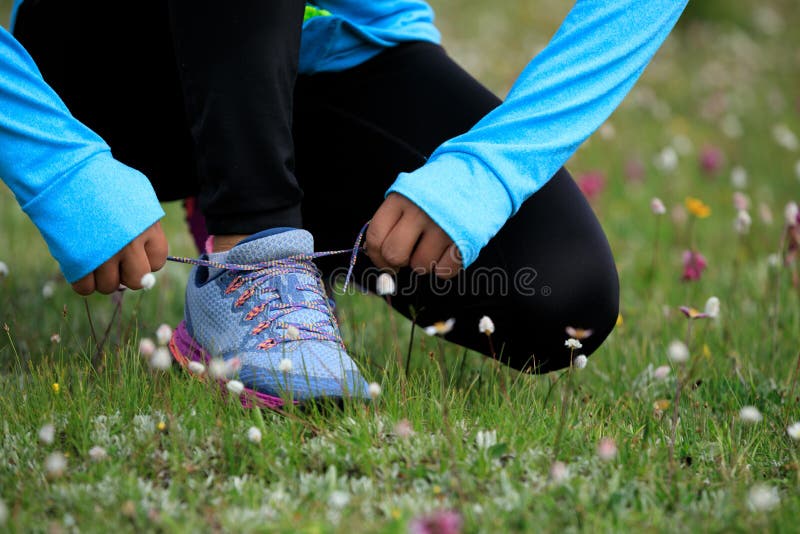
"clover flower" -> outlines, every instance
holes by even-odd
[[[700,279],[707,266],[706,260],[702,254],[693,250],[686,250],[683,254],[683,268],[682,279],[686,281],[695,281]]]
[[[483,316],[479,321],[478,327],[480,333],[487,335],[492,335],[495,331],[495,326],[491,318],[487,316]]]
[[[201,376],[205,373],[206,369],[205,365],[198,361],[190,361],[188,364],[188,369],[192,374],[196,375]]]
[[[581,343],[578,339],[573,338],[569,338],[564,342],[565,346],[573,350],[579,349],[583,347]]]
[[[172,336],[172,330],[170,326],[166,324],[161,324],[158,328],[156,332],[156,338],[159,345],[163,346],[168,344]]]
[[[261,431],[257,428],[251,425],[247,432],[247,438],[249,442],[256,443],[260,443],[262,439],[262,435]]]
[[[755,424],[760,422],[763,420],[763,416],[757,408],[753,406],[745,406],[741,408],[739,413],[739,417],[742,422],[750,424]]]
[[[171,366],[172,362],[172,358],[168,349],[164,347],[158,347],[149,359],[149,364],[152,369],[160,371],[168,370]]]
[[[769,511],[777,507],[780,503],[780,496],[776,488],[762,484],[757,484],[750,489],[748,493],[748,497],[747,501],[748,507],[752,512],[764,512]]]
[[[155,274],[151,273],[147,273],[143,275],[140,281],[140,284],[144,290],[149,290],[153,288],[156,282]]]
[[[395,294],[396,290],[396,286],[395,281],[393,276],[387,273],[381,273],[378,277],[376,283],[376,290],[378,295],[383,296],[391,295]]]
[[[588,359],[585,354],[581,354],[576,357],[575,357],[573,361],[573,365],[576,369],[580,370],[584,369],[587,365],[588,361]]]
[[[55,428],[53,424],[48,423],[41,427],[38,433],[39,440],[42,444],[49,445],[54,442],[55,434]]]
[[[666,212],[666,207],[659,197],[654,197],[650,203],[650,208],[653,214],[658,215],[664,215]]]
[[[139,344],[139,353],[146,358],[150,358],[156,350],[156,346],[154,342],[149,338],[143,338]]]
[[[787,427],[787,434],[794,440],[800,440],[800,422],[795,422]]]
[[[679,340],[674,340],[669,345],[667,351],[667,355],[670,361],[677,364],[684,363],[689,360],[689,350],[685,343]]]
[[[237,380],[231,380],[226,383],[226,387],[228,391],[237,396],[241,395],[244,390],[244,385],[241,381]]]
[[[44,465],[47,476],[52,479],[61,477],[65,473],[67,466],[67,462],[65,456],[60,452],[54,452],[46,457]]]
[[[99,446],[93,446],[88,452],[90,459],[95,462],[99,462],[104,460],[108,457],[107,452],[103,447]]]
[[[720,301],[718,297],[712,295],[707,301],[705,305],[704,312],[709,318],[718,318],[720,311]]]
[[[368,385],[368,394],[370,398],[374,400],[381,395],[382,389],[378,383],[373,382]]]
[[[616,458],[618,452],[617,447],[615,441],[611,438],[602,438],[598,444],[597,449],[597,454],[599,458],[603,461],[608,462]]]
[[[291,371],[293,366],[292,360],[288,358],[284,358],[280,360],[278,368],[283,373],[287,373]]]

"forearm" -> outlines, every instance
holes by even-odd
[[[546,183],[591,133],[603,123],[624,98],[676,23],[686,4],[686,0],[578,0],[551,42],[523,71],[503,104],[480,121],[470,131],[443,144],[431,156],[427,165],[414,172],[400,175],[390,190],[407,196],[429,214],[458,244],[466,266],[472,262],[480,250],[518,209],[523,202]]]
[[[77,280],[104,262],[163,215],[151,186],[144,175],[114,160],[107,145],[96,135],[73,117],[63,103],[42,78],[32,59],[11,35],[0,28],[0,176],[12,190],[23,209],[38,227],[69,281]]]

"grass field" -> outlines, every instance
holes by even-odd
[[[800,290],[783,211],[788,202],[800,200],[800,35],[800,14],[792,0],[695,3],[625,103],[567,165],[587,190],[613,245],[622,284],[621,317],[616,330],[583,370],[540,376],[519,374],[416,331],[408,379],[395,363],[398,352],[405,358],[411,327],[373,295],[340,298],[344,338],[370,380],[382,385],[382,393],[372,404],[348,403],[341,409],[290,410],[283,414],[249,410],[177,369],[154,373],[138,353],[139,340],[180,321],[187,266],[168,264],[152,292],[125,294],[119,316],[110,297],[73,295],[36,231],[5,188],[0,185],[0,258],[10,269],[0,285],[0,531],[93,532],[119,531],[398,532],[462,521],[465,532],[594,531],[795,531],[800,508],[800,445],[786,431],[800,416],[796,384],[800,354]],[[499,94],[504,94],[527,61],[544,46],[569,7],[555,0],[489,2],[482,0],[434,0],[449,52]],[[194,255],[177,206],[168,206],[167,228],[174,255]],[[682,281],[682,255],[688,248],[701,252],[709,264],[698,281]],[[711,295],[721,300],[719,317],[689,320],[678,310],[682,304],[702,309]],[[674,340],[688,341],[690,359],[684,364],[669,361],[668,348]],[[706,218],[690,214],[685,197],[700,198],[711,210]],[[736,232],[737,207],[746,209],[752,222],[747,233]],[[664,200],[665,215],[651,212],[651,198]],[[249,427],[261,429],[261,442],[248,440]],[[107,340],[98,355],[95,337]]]

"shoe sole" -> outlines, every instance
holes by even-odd
[[[192,376],[201,380],[209,379],[206,375],[198,376],[189,370],[189,363],[193,361],[199,362],[208,367],[213,358],[191,336],[186,328],[185,321],[181,321],[174,331],[169,344],[169,348],[173,356],[183,369]],[[265,394],[246,387],[240,396],[240,401],[245,408],[263,408],[276,409],[284,406],[286,402],[282,398]],[[226,386],[227,380],[217,380],[224,395],[229,393]]]

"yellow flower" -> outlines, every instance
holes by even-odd
[[[51,387],[54,394],[59,394],[60,390],[60,386],[58,382],[54,382]]]
[[[711,213],[711,208],[701,200],[693,197],[686,197],[685,201],[685,205],[688,211],[697,218],[702,219],[709,217]]]
[[[440,494],[442,491],[441,487],[438,485],[434,485],[432,488],[433,493],[436,495]]]
[[[704,344],[702,348],[702,355],[707,359],[711,357],[711,352],[709,346],[706,344]]]
[[[157,428],[158,430],[163,432],[166,428],[166,423],[163,421],[159,421],[158,425],[157,423]]]
[[[399,519],[402,515],[400,510],[396,508],[393,508],[391,511],[391,517],[396,520]]]

